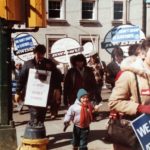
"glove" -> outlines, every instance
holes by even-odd
[[[150,114],[150,105],[139,105],[137,109],[137,112],[142,113]]]

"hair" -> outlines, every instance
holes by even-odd
[[[76,59],[76,55],[74,55],[70,57],[70,62],[73,67],[75,66]]]
[[[45,54],[46,50],[46,47],[43,45],[40,44],[36,46],[33,50],[33,52],[34,54],[38,52],[42,54]]]
[[[115,47],[112,52],[111,56],[113,60],[115,60],[115,56],[119,56],[123,57],[123,52],[121,48],[119,47]]]
[[[141,45],[141,50],[145,51],[147,54],[147,52],[150,47],[150,37],[148,37],[144,40],[143,41]]]
[[[78,62],[84,62],[84,66],[88,65],[87,64],[87,62],[85,56],[83,54],[79,54],[77,55],[76,56],[75,63]]]
[[[133,44],[129,46],[128,52],[129,56],[133,55],[137,56],[139,53],[139,49],[141,44]]]
[[[95,63],[100,63],[100,59],[98,55],[98,53],[95,54],[91,56],[89,56],[95,60]]]

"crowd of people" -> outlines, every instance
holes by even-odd
[[[73,134],[73,149],[87,150],[88,138],[89,130],[89,126],[93,119],[97,117],[93,115],[97,112],[102,100],[101,92],[104,82],[108,82],[111,86],[112,92],[109,99],[108,105],[111,111],[117,113],[121,113],[125,116],[128,115],[133,118],[138,116],[142,113],[150,114],[150,69],[150,38],[147,38],[139,44],[134,44],[129,47],[129,56],[125,58],[122,49],[119,47],[114,47],[111,55],[112,59],[110,63],[106,65],[105,62],[101,61],[97,53],[93,53],[90,57],[88,62],[83,54],[79,54],[71,57],[70,59],[71,67],[64,76],[61,73],[53,61],[44,57],[46,50],[45,45],[38,45],[34,50],[34,58],[24,63],[19,74],[19,78],[17,80],[17,86],[16,93],[13,99],[18,102],[24,97],[26,90],[27,81],[29,73],[30,68],[45,70],[52,72],[50,83],[50,87],[48,95],[47,108],[29,106],[30,116],[31,118],[29,122],[31,126],[32,125],[43,124],[44,122],[46,113],[48,108],[50,108],[51,116],[52,120],[57,116],[59,108],[61,103],[61,99],[63,99],[63,103],[68,110],[66,114],[64,120],[64,124],[66,128],[69,125],[71,121],[74,123]],[[114,144],[114,150],[131,150],[122,145]],[[138,102],[137,86],[135,83],[135,74],[137,77],[139,90],[141,101],[141,103]]]

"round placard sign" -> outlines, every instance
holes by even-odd
[[[70,57],[74,55],[76,55],[82,53],[83,49],[78,42],[78,41],[75,40],[71,38],[63,38],[58,40],[52,45],[51,50],[51,54],[50,52],[51,57],[52,57],[57,61],[61,63],[69,63],[70,61]]]
[[[20,33],[22,34],[18,34],[14,39],[14,54],[20,58],[21,60],[26,61],[33,58],[34,57],[33,53],[33,49],[34,49],[37,44],[38,46],[38,44],[35,38],[31,35],[27,33]]]

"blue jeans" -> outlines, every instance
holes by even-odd
[[[87,150],[88,148],[87,149],[88,139],[89,131],[89,127],[85,128],[80,128],[76,126],[74,126],[73,131],[73,139],[72,143],[74,147],[79,147],[80,150]]]

